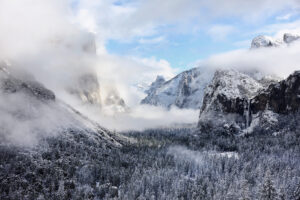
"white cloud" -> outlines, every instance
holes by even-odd
[[[294,15],[291,13],[289,13],[284,15],[278,16],[277,15],[276,20],[283,21],[288,20]]]
[[[228,36],[236,31],[236,30],[233,26],[229,25],[214,25],[208,29],[207,34],[215,41],[221,41],[226,40]]]
[[[139,43],[142,44],[155,44],[160,43],[166,41],[165,37],[161,36],[157,37],[151,38],[143,38],[139,40]]]
[[[104,41],[108,39],[127,40],[131,40],[138,37],[144,37],[153,36],[160,33],[162,28],[168,29],[171,25],[177,27],[172,29],[172,31],[189,32],[200,27],[206,26],[207,22],[209,23],[219,19],[235,17],[236,19],[252,23],[263,23],[267,18],[276,14],[281,11],[290,9],[295,10],[300,7],[297,0],[263,0],[253,0],[249,1],[231,0],[226,1],[212,0],[208,1],[204,0],[163,0],[153,0],[149,1],[145,0],[138,1],[132,0],[119,5],[114,4],[113,0],[102,1],[88,0],[79,0],[79,5],[76,11],[80,24],[88,28],[92,31],[97,33],[99,38]],[[216,34],[220,28],[228,32],[230,27],[222,26],[211,27],[211,32]],[[222,38],[221,34],[216,35]]]
[[[149,83],[154,80],[156,75],[160,74],[168,78],[172,77],[176,72],[166,60],[158,60],[154,58],[143,58],[109,55],[106,51],[105,44],[109,39],[128,40],[139,38],[142,43],[159,42],[169,38],[155,38],[162,27],[174,25],[177,32],[177,26],[193,21],[197,24],[225,17],[239,17],[245,20],[263,20],[262,16],[267,17],[288,6],[294,6],[295,1],[267,0],[263,1],[257,0],[249,1],[231,0],[221,2],[217,0],[206,1],[202,0],[170,0],[134,1],[120,5],[116,5],[114,0],[101,1],[91,0],[79,0],[75,13],[71,13],[68,0],[53,0],[49,1],[33,0],[0,0],[0,46],[1,58],[11,59],[15,65],[34,74],[37,79],[56,92],[72,84],[77,76],[83,73],[98,71],[101,87],[115,87],[130,106],[136,105],[144,94],[140,91],[135,90],[134,86],[139,83]],[[207,61],[207,65],[253,67],[266,66],[266,69],[277,71],[281,73],[286,73],[297,67],[300,62],[298,58],[299,52],[297,47],[282,52],[277,50],[251,52],[239,51],[215,56]],[[179,112],[176,108],[169,111],[153,107],[138,106],[132,108],[132,112],[118,116],[115,121],[110,117],[99,116],[99,120],[111,127],[123,129],[128,128],[142,128],[179,122],[192,122],[197,119],[198,111],[186,111]],[[87,30],[97,35],[98,55],[84,53],[81,46],[91,39],[91,35],[85,32]],[[210,33],[222,39],[232,31],[231,27],[221,26],[212,27]],[[289,25],[285,23],[285,27],[295,27],[299,22]],[[189,32],[192,28],[189,23],[185,31]],[[270,30],[279,30],[275,25]],[[282,71],[284,67],[292,67]]]
[[[176,69],[173,69],[170,65],[166,60],[158,60],[154,58],[123,57],[119,56],[107,55],[99,55],[95,65],[99,75],[101,84],[104,85],[111,84],[115,84],[115,86],[118,90],[121,96],[126,102],[130,106],[134,106],[138,104],[141,99],[146,95],[141,91],[136,90],[136,86],[139,84],[143,84],[147,85],[154,81],[157,75],[162,75],[167,79],[172,77],[176,74]]]
[[[264,48],[252,50],[246,49],[237,50],[215,55],[206,60],[201,62],[200,65],[209,67],[222,68],[234,68],[242,70],[249,70],[254,69],[258,70],[267,74],[272,74],[276,75],[280,77],[286,77],[295,71],[300,69],[300,59],[299,55],[300,51],[300,42],[296,42],[288,46],[284,46],[276,48]]]
[[[286,32],[299,32],[300,30],[300,20],[296,20],[294,21],[282,23],[275,23],[267,25],[260,29],[254,31],[253,34],[259,34],[263,33],[271,35],[276,35],[277,37],[281,35]]]
[[[77,82],[79,76],[86,73],[98,73],[100,81],[101,93],[105,95],[105,89],[109,87],[117,89],[121,97],[125,100],[127,105],[132,106],[133,113],[142,113],[134,108],[145,94],[141,91],[138,91],[135,86],[140,83],[149,83],[154,80],[159,73],[167,78],[174,76],[175,71],[166,60],[158,60],[155,58],[146,58],[130,57],[110,55],[104,51],[98,55],[86,52],[83,47],[88,44],[93,44],[93,35],[85,30],[86,29],[98,33],[98,24],[95,25],[93,19],[88,17],[88,12],[82,14],[86,27],[78,26],[78,23],[74,23],[74,19],[69,11],[69,6],[66,1],[58,0],[49,1],[31,0],[25,0],[21,2],[14,0],[1,0],[0,3],[0,52],[0,60],[6,59],[10,61],[14,67],[32,74],[37,80],[56,93],[57,97],[75,106],[79,106],[66,94],[65,90]],[[116,16],[128,11],[117,8],[113,8]],[[137,125],[140,127],[146,127],[147,120],[142,121],[144,125],[136,124],[132,119],[130,127]],[[108,36],[101,38],[101,35],[99,41],[104,43]],[[156,111],[159,112],[165,112],[167,122],[169,119],[167,111]],[[132,113],[127,116],[139,121],[138,116],[131,117]],[[143,113],[152,112],[153,108],[149,108],[149,112],[145,108]],[[163,118],[159,118],[155,124],[162,123]],[[0,103],[4,102],[0,96]],[[111,125],[114,121],[110,117]],[[127,117],[125,114],[122,120]],[[105,27],[105,22],[101,27]],[[176,119],[181,120],[178,116]],[[107,34],[104,30],[103,34]],[[111,26],[107,24],[108,28]]]
[[[121,131],[138,130],[143,130],[153,128],[165,127],[169,127],[180,124],[196,124],[198,120],[199,111],[191,109],[181,109],[174,107],[169,110],[165,108],[148,105],[139,105],[132,108],[130,112],[115,114],[117,115],[111,115],[107,113],[99,113],[97,109],[90,107],[81,108],[81,112],[85,113],[89,113],[89,117],[90,117],[94,120],[101,122],[102,126],[103,126],[111,130]]]

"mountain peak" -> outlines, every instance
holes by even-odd
[[[144,92],[149,95],[155,90],[165,83],[166,82],[163,76],[159,75],[157,76],[155,81],[151,83],[150,87]]]
[[[300,35],[299,34],[285,33],[283,37],[283,41],[288,44],[300,39]]]
[[[282,42],[278,40],[273,39],[272,37],[261,35],[260,35],[256,37],[252,40],[251,47],[251,49],[259,48],[264,47],[275,47],[280,46]]]
[[[199,109],[202,104],[204,89],[211,79],[212,74],[211,74],[210,70],[202,71],[198,68],[194,68],[183,72],[179,74],[170,80],[165,82],[161,77],[157,77],[156,81],[152,83],[150,89],[145,92],[149,95],[144,99],[142,100],[141,104],[147,104],[159,106],[163,106],[169,108],[172,106],[176,106],[180,108],[186,108]]]
[[[283,38],[279,39],[276,39],[269,36],[260,35],[256,37],[252,40],[251,47],[251,49],[255,49],[265,47],[278,47],[283,45],[287,45],[296,41],[300,39],[300,35],[299,34],[291,33],[284,33]]]

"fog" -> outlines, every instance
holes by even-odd
[[[163,75],[167,80],[179,72],[170,66],[167,61],[154,58],[146,58],[111,55],[105,51],[105,42],[88,28],[78,21],[78,16],[72,10],[69,0],[54,0],[50,1],[32,0],[19,1],[15,0],[0,0],[0,61],[6,61],[17,71],[32,75],[38,81],[51,90],[56,94],[57,99],[69,104],[93,120],[97,121],[101,125],[112,130],[120,131],[129,130],[142,130],[148,128],[171,126],[175,124],[186,123],[196,123],[198,119],[198,110],[179,109],[174,107],[170,109],[144,105],[139,105],[140,100],[145,97],[144,86],[150,84],[157,75]],[[20,143],[33,143],[38,136],[31,136],[42,130],[50,135],[63,125],[68,125],[71,118],[48,106],[40,105],[36,112],[32,109],[26,110],[28,107],[33,108],[40,103],[36,101],[28,100],[20,94],[16,94],[13,98],[3,94],[0,98],[1,110],[0,121],[2,132],[10,133],[6,139],[14,140]],[[268,48],[255,50],[243,49],[212,56],[208,59],[200,61],[199,65],[205,70],[215,68],[235,68],[245,70],[254,69],[284,77],[299,68],[300,59],[299,54],[300,44],[296,43],[291,45],[278,48]],[[94,74],[100,82],[99,92],[103,101],[112,89],[126,102],[126,112],[117,112],[115,107],[103,105],[98,107],[84,104],[68,93],[67,89],[77,84],[78,78],[84,74]],[[11,113],[28,113],[35,116],[24,120]],[[22,109],[25,104],[29,106]]]
[[[37,99],[19,92],[11,94],[3,93],[0,97],[0,117],[1,137],[6,141],[21,145],[36,144],[39,138],[46,136],[54,136],[71,126],[75,128],[79,124],[71,113],[61,106],[57,105],[59,101],[63,101],[78,110],[91,119],[97,121],[100,125],[110,129],[119,131],[128,130],[141,130],[147,128],[166,126],[179,123],[193,123],[197,121],[198,111],[173,108],[169,110],[162,108],[150,106],[139,106],[139,102],[145,95],[142,89],[137,88],[137,84],[149,84],[159,74],[169,78],[175,75],[176,70],[172,69],[168,62],[152,58],[124,57],[112,55],[105,53],[97,53],[96,36],[74,22],[74,17],[69,7],[68,1],[55,0],[51,1],[29,0],[24,1],[0,0],[0,60],[9,63],[9,71],[19,78],[28,80],[35,79],[56,94],[56,103],[49,103],[41,102]],[[86,73],[94,74],[100,82],[100,94],[103,101],[110,90],[114,90],[125,100],[128,110],[123,113],[117,113],[115,108],[103,105],[99,106],[83,104],[76,97],[69,94],[66,89],[78,84],[78,77]]]
[[[2,142],[9,144],[13,144],[23,146],[28,146],[38,144],[39,139],[46,137],[56,136],[64,130],[69,127],[76,127],[78,123],[74,122],[74,118],[71,118],[69,113],[65,110],[60,109],[58,106],[51,102],[47,103],[41,102],[35,98],[22,93],[9,94],[1,92],[0,105],[0,110],[1,114],[0,121],[0,126],[1,128],[0,135]]]
[[[199,114],[199,110],[187,109],[180,109],[176,107],[172,107],[171,109],[167,109],[162,107],[147,105],[138,105],[133,107],[127,112],[120,113],[114,112],[109,108],[98,110],[93,107],[89,106],[84,106],[79,108],[80,111],[84,113],[88,113],[89,117],[94,120],[100,122],[102,126],[114,131],[128,131],[137,130],[141,131],[146,129],[155,128],[163,128],[167,127],[180,125],[185,124],[191,124],[195,126],[198,119]]]
[[[263,73],[268,74],[275,75],[279,77],[285,78],[296,70],[300,70],[300,59],[299,55],[300,51],[300,42],[296,41],[288,45],[284,45],[280,47],[265,48],[255,49],[241,49],[220,54],[212,56],[206,60],[200,61],[199,65],[212,67],[219,68],[234,68],[240,70],[257,70]]]
[[[235,152],[227,152],[207,151],[197,151],[191,150],[183,146],[172,146],[168,148],[168,154],[174,156],[175,160],[183,162],[187,162],[200,166],[207,166],[211,159],[225,158],[226,159],[239,159],[239,154]]]

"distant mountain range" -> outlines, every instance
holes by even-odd
[[[172,106],[176,106],[180,108],[189,108],[198,109],[202,105],[203,93],[204,89],[210,81],[212,77],[213,73],[209,71],[203,71],[199,68],[192,69],[181,73],[175,77],[168,81],[165,81],[162,77],[158,77],[155,82],[152,83],[149,90],[145,92],[149,95],[140,102],[143,104],[149,104],[157,106],[161,106],[169,108]]]
[[[173,78],[167,81],[165,81],[163,77],[159,76],[157,78],[150,86],[149,89],[145,91],[147,95],[141,102],[143,104],[147,104],[169,108],[173,106],[180,108],[200,109],[203,103],[204,93],[205,89],[211,82],[217,69],[195,68],[183,72],[179,74]],[[251,50],[262,48],[273,47],[277,47],[290,44],[294,42],[300,41],[300,35],[288,33],[285,33],[282,39],[276,39],[266,36],[258,36],[252,40],[251,46]],[[263,81],[267,81],[266,84],[268,84],[269,79],[273,79],[273,81],[277,81],[280,79],[277,77],[273,77],[267,74],[263,74],[258,71],[239,71],[242,73],[250,76],[255,79],[260,79],[261,85]]]
[[[207,132],[211,131],[222,132],[229,134],[248,134],[259,128],[271,132],[275,130],[279,132],[290,126],[279,126],[279,121],[283,121],[298,111],[300,104],[300,73],[296,72],[290,75],[287,79],[283,80],[277,77],[262,73],[258,71],[240,71],[232,69],[224,69],[208,70],[201,68],[196,68],[182,72],[167,82],[162,77],[158,77],[151,85],[147,92],[147,97],[140,102],[143,104],[149,104],[168,108],[175,106],[179,108],[200,109],[200,114],[198,126],[202,132]],[[259,36],[253,39],[250,50],[255,50],[261,48],[278,48],[285,45],[287,46],[294,42],[300,41],[300,35],[295,34],[285,33],[282,39],[278,40],[265,36]]]

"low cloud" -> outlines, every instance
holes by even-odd
[[[42,102],[31,96],[29,96],[21,92],[15,93],[1,93],[0,104],[0,111],[1,115],[0,120],[0,133],[1,141],[9,144],[13,144],[23,146],[29,146],[37,144],[40,138],[56,136],[66,129],[70,127],[76,127],[79,123],[76,122],[70,113],[52,102]]]
[[[137,105],[137,106],[130,108],[129,112],[119,113],[110,112],[110,110],[99,112],[99,110],[89,106],[81,107],[80,110],[83,113],[88,113],[89,117],[94,120],[99,122],[103,126],[111,130],[122,131],[139,130],[143,130],[153,128],[158,128],[171,127],[176,125],[185,124],[196,124],[198,120],[199,112],[198,110],[188,109],[180,109],[176,107],[172,107],[171,109],[166,109],[166,108],[148,105]]]
[[[94,47],[95,35],[71,20],[74,20],[67,1],[56,0],[52,1],[27,0],[23,2],[7,0],[2,0],[0,4],[0,26],[1,30],[0,35],[0,60],[6,60],[11,64],[10,69],[14,69],[22,74],[30,74],[39,82],[43,83],[45,87],[50,89],[56,94],[57,102],[64,101],[105,127],[115,130],[140,130],[154,127],[171,125],[177,123],[191,123],[196,121],[198,112],[191,110],[181,110],[174,108],[169,111],[163,108],[148,106],[138,106],[139,102],[145,95],[142,88],[138,89],[137,84],[148,84],[155,79],[158,74],[162,75],[167,78],[174,76],[176,72],[167,61],[153,58],[145,58],[110,55],[105,52],[96,53]],[[77,124],[70,113],[66,112],[64,108],[58,107],[55,103],[45,104],[33,98],[19,94],[9,95],[5,93],[0,95],[0,120],[1,136],[7,141],[24,145],[35,144],[42,136],[54,136],[63,129]],[[129,108],[128,112],[118,114],[105,107],[86,107],[66,91],[66,89],[78,84],[78,77],[88,73],[95,74],[100,82],[100,93],[105,96],[108,89],[114,88],[125,101]],[[25,116],[20,118],[20,114]]]
[[[198,118],[198,110],[181,110],[174,108],[167,110],[163,108],[143,105],[138,105],[140,100],[144,97],[143,89],[138,89],[137,84],[147,85],[155,79],[156,75],[162,75],[169,79],[177,73],[166,60],[160,60],[153,58],[142,58],[111,55],[106,51],[105,44],[109,39],[116,39],[125,41],[134,38],[152,38],[152,40],[140,40],[145,43],[158,42],[164,38],[154,38],[160,28],[184,24],[196,19],[204,22],[207,18],[214,19],[222,17],[246,17],[250,14],[252,19],[258,18],[264,15],[271,15],[285,7],[294,5],[296,1],[258,1],[258,0],[246,2],[231,0],[221,5],[219,1],[168,0],[164,1],[131,1],[127,3],[117,4],[112,0],[104,1],[82,0],[73,2],[71,7],[68,0],[53,0],[49,1],[33,0],[0,0],[0,60],[7,60],[16,68],[31,74],[40,82],[55,92],[58,98],[70,104],[104,126],[117,130],[143,129],[161,126],[167,126],[178,123],[195,123]],[[202,62],[203,66],[214,67],[259,68],[263,70],[285,76],[295,69],[299,68],[299,44],[288,47],[256,50],[239,50],[213,56],[209,59]],[[22,101],[22,96],[12,100],[7,99],[2,94],[0,98],[1,114],[1,128],[5,127],[10,130],[10,137],[20,142],[25,135],[35,134],[35,129],[43,129],[53,133],[54,128],[61,127],[61,122],[68,124],[64,117],[60,118],[51,108],[41,106],[41,113],[32,111],[35,116],[23,121],[11,114],[16,109],[23,113],[29,113],[23,105],[35,105],[34,101]],[[105,95],[106,88],[115,88],[130,108],[128,112],[115,114],[108,112],[104,108],[100,110],[83,106],[66,93],[65,89],[74,85],[79,75],[87,73],[97,74],[100,81],[100,92]],[[225,29],[229,35],[231,27],[217,26],[210,31],[214,34]],[[97,49],[93,50],[95,40],[97,44]],[[36,121],[36,117],[41,118],[41,121]],[[208,14],[213,12],[215,16]],[[222,34],[217,38],[223,38]],[[18,105],[15,109],[13,104]]]
[[[217,68],[234,68],[240,70],[257,70],[263,72],[267,74],[272,74],[276,75],[280,77],[286,77],[293,72],[300,69],[300,60],[299,56],[300,50],[300,42],[295,41],[293,44],[276,48],[272,48],[248,49],[243,49],[224,53],[215,55],[204,61],[200,61],[200,65],[205,66]]]

